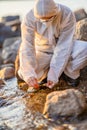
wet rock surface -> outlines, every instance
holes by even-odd
[[[13,78],[15,75],[15,69],[12,67],[6,67],[0,70],[0,79],[6,79]]]

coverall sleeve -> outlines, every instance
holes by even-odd
[[[35,26],[34,19],[31,13],[29,15],[28,13],[22,23],[21,27],[22,35],[22,41],[19,52],[20,64],[20,69],[22,76],[26,83],[28,81],[29,77],[33,77],[32,76],[36,78],[37,78],[36,71],[35,73],[36,63],[36,55],[34,42],[35,32]]]
[[[74,39],[75,25],[76,21],[73,13],[71,12],[63,21],[61,24],[61,28],[60,35],[59,39],[55,48],[53,56],[50,63],[50,68],[48,74],[48,80],[50,80],[56,83],[58,82],[59,78],[64,70],[70,57],[70,56],[72,49],[74,41]]]

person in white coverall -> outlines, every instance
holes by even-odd
[[[46,78],[47,76],[47,87],[52,88],[59,80],[59,79],[63,72],[65,76],[67,80],[66,80],[70,85],[74,86],[78,85],[78,81],[80,74],[80,70],[87,65],[87,42],[82,41],[78,40],[75,40],[74,36],[76,23],[75,17],[73,13],[69,8],[65,6],[60,4],[56,4],[53,0],[36,0],[35,3],[34,8],[29,11],[22,23],[22,30],[21,28],[22,34],[22,41],[19,52],[20,68],[19,66],[18,74],[28,85],[33,87],[34,88],[39,88],[39,82]]]

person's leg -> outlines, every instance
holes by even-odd
[[[37,64],[38,64],[36,70],[38,81],[38,82],[42,84],[46,82],[47,82],[47,76],[50,64],[51,58],[52,58],[52,54],[50,54],[42,52],[37,52],[36,56]]]
[[[41,52],[37,52],[36,54],[37,66],[36,70],[35,70],[37,74],[38,82],[39,84],[40,82],[40,85],[45,83],[46,81],[47,83],[47,79],[46,79],[49,67],[51,58],[52,56],[52,54],[49,54]],[[17,82],[20,83],[21,82],[25,82],[23,79],[23,77],[20,70],[19,55],[17,55],[15,62],[15,74],[17,78]]]
[[[78,79],[80,75],[80,70],[84,68],[87,64],[87,42],[78,40],[76,40],[74,44],[73,50],[71,56],[71,57],[64,71],[65,74],[72,79],[74,80],[72,81],[76,81],[76,79]]]

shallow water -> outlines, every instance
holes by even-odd
[[[33,130],[37,127],[39,123],[37,123],[37,118],[41,118],[42,120],[41,114],[37,112],[38,113],[32,112],[34,111],[31,112],[26,105],[25,97],[26,99],[28,98],[29,100],[30,96],[25,94],[27,94],[27,93],[22,91],[17,88],[17,85],[16,78],[15,78],[7,81],[5,86],[1,87],[0,92],[0,130],[11,130],[9,129],[15,130],[19,130],[26,129],[31,130],[29,129]],[[41,122],[44,123],[44,122],[45,121]]]
[[[54,117],[54,118],[56,121],[57,122],[53,121],[52,122],[47,119],[41,114],[43,111],[46,95],[51,91],[47,89],[48,90],[41,90],[37,93],[33,94],[30,94],[25,91],[18,89],[18,87],[17,83],[16,78],[14,78],[6,81],[6,85],[2,86],[0,86],[0,130],[53,130],[52,127],[53,129],[56,125],[66,123],[75,123],[73,124],[79,123],[87,119],[87,112],[82,115],[79,117],[78,118],[74,117],[73,118],[71,117]]]

